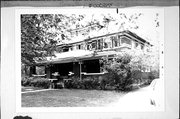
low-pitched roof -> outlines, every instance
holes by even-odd
[[[118,53],[115,51],[106,51],[102,52],[86,51],[78,50],[74,52],[73,51],[69,52],[56,54],[56,57],[54,57],[50,59],[50,58],[44,61],[37,62],[37,64],[46,64],[50,63],[48,64],[63,63],[67,63],[80,61],[85,60],[98,59],[104,56],[110,56],[115,55]],[[66,54],[67,53],[69,54]]]
[[[98,35],[92,37],[88,37],[88,38],[83,36],[79,36],[71,40],[65,40],[64,43],[58,44],[58,46],[69,45],[71,45],[76,43],[80,43],[84,41],[89,41],[94,39],[98,39],[99,38],[113,35],[118,34],[126,35],[127,34],[131,36],[144,43],[146,43],[150,45],[152,45],[150,43],[142,38],[136,34],[128,30],[124,30],[126,31],[115,32],[113,33],[103,34],[102,35],[103,31],[100,36],[98,31]]]

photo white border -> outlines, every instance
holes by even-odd
[[[84,9],[88,10],[86,12],[83,10],[78,11],[78,13],[85,13],[89,10],[90,13],[91,9],[95,9],[104,10],[104,8],[94,8],[74,7],[68,7],[62,8],[64,7],[58,8],[33,8],[29,7],[31,8],[19,8],[15,10],[15,58],[16,64],[15,62],[16,86],[16,112],[151,112],[154,110],[144,110],[146,111],[140,110],[119,110],[117,106],[116,108],[114,107],[32,107],[24,108],[26,107],[21,107],[21,38],[20,15],[23,14],[63,14],[72,14],[72,9],[76,9],[76,8],[80,9]],[[159,11],[163,17],[164,18],[164,10],[163,8],[147,7],[143,7],[145,8],[120,8],[122,12],[128,10],[129,12],[133,11],[134,12],[141,12],[141,10],[145,11],[146,10],[152,12],[157,12]],[[163,54],[161,52],[164,51],[164,19],[160,20],[163,25],[163,27],[161,27],[163,31],[163,34],[160,36],[163,41],[161,41],[160,45],[160,67],[164,66],[164,53]],[[160,68],[160,78],[163,79],[163,91],[165,90],[164,85],[164,68]],[[162,109],[158,111],[164,111],[164,105],[165,99],[164,97],[163,104],[164,104]],[[108,8],[107,11],[111,9],[116,9],[114,8]],[[163,93],[163,98],[164,96],[164,91]]]

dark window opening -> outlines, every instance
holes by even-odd
[[[86,60],[88,61],[84,61],[83,66],[83,67],[82,71],[88,73],[100,73],[100,65],[99,60]]]
[[[97,49],[99,50],[103,49],[103,39],[99,39],[97,42]]]
[[[108,44],[104,42],[104,48],[108,48]]]
[[[69,50],[69,48],[65,48],[64,47],[63,52],[68,52]]]
[[[87,46],[87,50],[89,50],[89,43]]]
[[[53,73],[57,72],[61,75],[59,76],[68,76],[69,72],[73,72],[73,63],[64,63],[60,64],[54,64],[51,68],[51,72]]]

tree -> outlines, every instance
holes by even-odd
[[[147,73],[147,69],[154,66],[150,63],[152,62],[156,62],[157,61],[153,60],[152,56],[153,55],[142,52],[132,51],[127,51],[125,52],[121,52],[118,54],[112,59],[108,59],[108,57],[103,57],[101,60],[103,70],[107,72],[107,73],[104,79],[106,83],[107,84],[115,86],[119,90],[128,90],[132,88],[131,85],[132,84],[135,82],[144,83],[147,81],[148,83],[152,81],[154,79],[158,77],[158,71],[148,71]]]
[[[115,57],[112,59],[108,59],[107,57],[103,57],[101,61],[101,62],[103,65],[103,69],[109,73],[107,74],[106,74],[104,79],[106,83],[107,84],[113,86],[115,86],[117,90],[129,90],[129,86],[133,83],[133,80],[131,76],[131,66],[129,65],[131,61],[132,57],[131,55],[124,53],[126,54],[120,54]]]
[[[83,15],[79,15],[78,17],[74,15],[70,16],[68,16],[60,14],[25,14],[21,15],[21,62],[22,62],[21,66],[22,70],[22,74],[31,75],[31,70],[33,70],[33,68],[29,68],[36,64],[37,61],[45,60],[47,58],[45,57],[50,57],[54,56],[54,51],[56,50],[56,46],[59,41],[61,41],[62,42],[65,38],[68,39],[67,33],[66,32],[70,25],[76,25],[79,21],[83,19]]]
[[[53,54],[55,50],[57,42],[65,39],[66,36],[68,40],[68,36],[66,34],[66,32],[70,25],[79,23],[76,21],[79,21],[84,18],[83,17],[81,14],[79,17],[73,16],[75,15],[70,16],[66,16],[61,14],[23,14],[25,15],[21,15],[21,59],[22,63],[30,66],[34,64],[38,60],[42,60],[46,57],[48,56],[52,56],[55,54]],[[59,35],[62,37],[57,37]]]
[[[40,19],[40,17],[46,17],[46,15],[42,16],[38,15],[34,14],[36,15],[21,15],[21,59],[22,63],[23,63],[27,65],[33,65],[35,62],[35,58],[41,58],[46,55],[47,55],[52,52],[51,51],[50,49],[48,50],[46,49],[51,48],[53,48],[48,46],[53,45],[54,42],[56,42],[52,40],[54,39],[50,39],[53,37],[53,34],[48,34],[46,31],[46,27],[47,29],[50,25],[47,26],[45,23],[44,28],[42,27],[42,23],[45,22],[45,19]],[[51,38],[47,39],[44,38],[46,37],[45,35],[51,36]],[[50,15],[49,17],[51,17]]]

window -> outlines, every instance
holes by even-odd
[[[117,38],[117,36],[114,36],[112,37],[113,47],[117,47],[120,46],[120,39]]]
[[[112,42],[110,38],[106,38],[105,40],[104,38],[104,48],[111,48],[112,46]]]
[[[143,50],[144,49],[144,45],[141,45],[141,49]]]
[[[108,48],[108,45],[105,41],[104,44],[104,48]]]
[[[78,45],[78,49],[81,49],[81,45]]]
[[[99,50],[103,49],[103,39],[102,38],[98,40],[97,41],[97,49]]]
[[[88,42],[87,46],[87,50],[90,50],[90,44]]]
[[[93,42],[89,42],[87,46],[87,49],[90,50],[96,50],[97,44],[96,42],[98,41],[91,41]]]
[[[81,44],[81,49],[84,50],[86,50],[86,44],[84,43]]]
[[[82,48],[81,44],[78,44],[74,47],[76,47],[76,50],[82,49]]]
[[[90,44],[92,45],[92,49],[95,50],[96,50],[96,44],[97,46],[96,41],[94,41]]]
[[[89,50],[92,50],[92,43],[90,41],[87,46],[88,51]]]
[[[64,52],[68,52],[70,50],[68,48],[64,48],[63,51]]]

